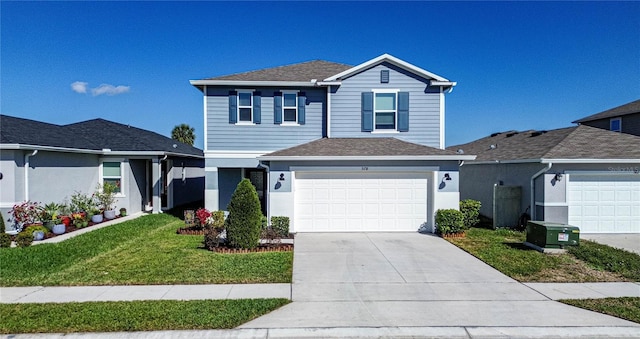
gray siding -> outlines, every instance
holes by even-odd
[[[625,133],[640,136],[640,113],[626,115],[621,117],[622,125],[622,132]],[[605,119],[595,120],[593,121],[585,122],[582,124],[589,126],[609,130],[610,128],[610,117]]]
[[[88,194],[93,193],[99,180],[99,155],[39,151],[40,152],[30,158],[29,179],[29,200],[44,203],[55,202],[60,203],[77,191]]]
[[[0,153],[0,173],[2,173],[2,178],[0,181],[0,210],[6,223],[10,216],[8,212],[15,203],[19,201],[22,195],[18,192],[16,192],[17,188],[23,186],[17,181],[22,182],[22,172],[16,163],[19,158],[23,156],[21,151],[3,150]]]
[[[128,184],[129,200],[128,213],[131,214],[139,212],[144,210],[144,206],[149,202],[150,197],[147,197],[146,189],[147,185],[146,178],[147,168],[146,164],[148,160],[144,159],[130,159],[129,162],[130,172]]]
[[[440,95],[439,88],[428,87],[428,80],[419,78],[414,75],[387,63],[384,63],[344,80],[341,85],[331,95],[330,137],[393,137],[407,141],[439,148],[440,144],[440,129],[445,127],[440,125]],[[401,91],[410,93],[409,112],[409,131],[395,134],[379,134],[361,131],[361,93],[370,91],[374,89],[397,89]],[[380,83],[380,70],[389,70],[389,83]]]
[[[229,124],[229,102],[228,98],[229,92],[239,88],[229,88],[207,87],[206,96],[206,105],[207,117],[205,126],[207,133],[206,150],[257,151],[274,151],[294,146],[322,138],[323,134],[323,117],[326,113],[326,90],[322,88],[299,88],[300,92],[305,92],[307,100],[305,113],[306,121],[305,125],[295,126],[274,125],[273,93],[282,90],[298,90],[294,88],[251,88],[261,92],[262,99],[261,104],[261,124],[248,126]]]

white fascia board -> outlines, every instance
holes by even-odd
[[[587,164],[592,163],[601,164],[606,163],[604,164],[613,163],[640,163],[640,159],[636,158],[637,159],[541,159],[541,163],[566,163]]]
[[[85,149],[67,148],[63,147],[47,146],[36,145],[24,144],[0,144],[0,149],[13,150],[33,150],[52,151],[59,152],[76,153],[99,154],[103,154],[104,152],[103,150]]]
[[[394,161],[417,160],[443,161],[472,160],[476,157],[472,155],[463,156],[465,155],[432,155],[414,156],[405,155],[401,156],[262,156],[258,157],[258,160],[263,161]]]
[[[530,163],[542,163],[541,159],[519,159],[517,160],[494,160],[474,161],[466,163],[465,162],[465,166],[470,165],[477,165],[498,164],[509,164]]]
[[[189,154],[185,154],[177,152],[153,151],[106,151],[101,153],[104,155],[115,156],[166,156],[172,156],[197,158],[201,159],[205,157],[199,155]]]
[[[239,86],[265,87],[276,86],[282,86],[305,87],[316,87],[316,83],[309,81],[305,82],[299,81],[250,81],[228,80],[190,80],[191,85],[196,86]]]
[[[348,76],[369,68],[386,61],[397,66],[416,74],[421,75],[424,77],[434,79],[438,81],[449,82],[449,80],[440,76],[418,67],[388,54],[383,54],[383,55],[365,62],[326,79],[323,81],[334,81]]]
[[[430,83],[430,85],[434,86],[453,87],[457,85],[457,82],[445,81],[439,81],[431,80]]]
[[[340,81],[320,81],[316,83],[319,86],[338,86],[342,85],[342,82]]]
[[[205,158],[237,158],[241,159],[250,158],[256,158],[266,154],[274,152],[275,151],[219,151],[204,151]]]

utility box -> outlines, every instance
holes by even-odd
[[[578,227],[564,224],[540,221],[528,221],[526,231],[526,241],[541,248],[563,248],[566,246],[579,246],[579,236],[580,232]]]

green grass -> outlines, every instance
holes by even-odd
[[[203,236],[176,235],[175,230],[185,224],[179,219],[165,213],[147,216],[101,229],[54,244],[43,244],[26,248],[0,248],[0,286],[110,285],[163,284],[253,283],[291,283],[293,252],[274,252],[239,254],[220,254],[204,250],[202,246]]]
[[[251,320],[289,303],[287,299],[244,299],[242,300],[155,301],[66,303],[60,304],[49,303],[41,304],[0,304],[0,333],[54,333],[87,332],[142,331],[166,330],[217,329],[229,329]]]
[[[523,245],[526,233],[502,229],[496,230],[473,228],[466,232],[466,238],[453,238],[449,241],[505,274],[519,281],[560,282],[587,282],[637,280],[640,273],[640,256],[635,254],[586,241],[581,241],[579,248],[574,249],[565,254],[555,255],[544,254]]]
[[[587,299],[581,299],[559,300],[562,302],[574,306],[593,311],[610,315],[638,323],[640,323],[640,297],[624,297],[622,298]]]
[[[627,251],[596,243],[591,241],[581,240],[580,246],[569,248],[569,253],[581,260],[586,262],[591,266],[599,270],[603,270],[617,273],[624,277],[634,281],[640,281],[640,255]]]

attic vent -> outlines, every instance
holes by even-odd
[[[503,133],[499,132],[496,132],[498,133],[494,133],[489,136],[491,137],[495,137]]]
[[[512,132],[510,133],[509,133],[505,136],[508,138],[518,134],[518,132]]]
[[[490,149],[496,149],[497,148],[497,144],[491,144],[490,147]]]
[[[536,137],[541,135],[547,133],[547,131],[543,130],[539,131],[535,131],[531,133],[531,137]]]
[[[380,73],[380,82],[383,83],[389,83],[389,70],[381,70]]]
[[[455,152],[458,154],[464,154],[464,150],[463,149],[459,149]]]

